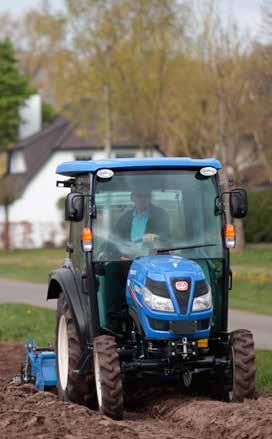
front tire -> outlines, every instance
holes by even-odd
[[[233,365],[233,388],[231,398],[233,402],[242,402],[245,398],[252,399],[255,395],[255,378],[256,372],[255,353],[253,337],[252,333],[250,331],[243,329],[232,331],[230,339],[230,347]]]
[[[56,340],[56,346],[57,382],[58,393],[61,399],[68,401],[72,401],[76,403],[88,406],[92,406],[95,400],[95,388],[94,377],[91,371],[85,375],[79,375],[74,372],[78,364],[83,352],[76,328],[67,303],[64,294],[61,293],[58,300],[57,309]]]
[[[93,346],[95,378],[96,386],[97,399],[100,412],[114,419],[119,420],[123,418],[123,393],[121,375],[120,362],[114,337],[106,335],[95,337]]]
[[[227,369],[219,371],[216,375],[215,381],[213,383],[213,388],[212,393],[215,398],[227,402],[241,402],[245,399],[253,399],[255,396],[255,377],[256,373],[255,354],[253,336],[250,331],[243,329],[239,329],[230,333],[229,348],[228,358],[229,360],[229,365]]]

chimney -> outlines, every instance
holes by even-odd
[[[42,127],[42,120],[41,101],[41,97],[38,93],[30,96],[20,110],[20,115],[22,120],[21,124],[19,128],[19,139],[21,140],[26,138],[40,131]]]

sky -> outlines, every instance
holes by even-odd
[[[219,0],[222,4],[222,10],[225,16],[227,15],[227,11],[232,11],[237,20],[242,32],[248,31],[252,34],[257,34],[259,30],[260,22],[261,18],[260,13],[260,5],[262,2],[262,0]],[[40,4],[40,0],[0,0],[0,13],[5,12],[15,13],[13,14],[19,15],[23,13],[32,7],[38,6]],[[63,4],[63,0],[51,0],[51,5],[57,9],[61,9]]]

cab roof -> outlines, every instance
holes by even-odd
[[[200,168],[210,166],[215,168],[218,170],[222,168],[221,162],[213,158],[201,159],[194,159],[186,157],[164,157],[162,158],[131,158],[99,160],[65,162],[59,165],[56,170],[56,173],[67,176],[73,176],[88,173],[93,173],[100,169],[130,170],[135,169],[155,169],[194,168]]]

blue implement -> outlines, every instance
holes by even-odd
[[[49,348],[41,349],[37,349],[34,341],[29,341],[24,344],[26,355],[27,355],[26,362],[25,371],[23,379],[28,382],[30,381],[34,383],[35,387],[39,390],[45,390],[49,388],[55,387],[57,383],[56,368],[56,355],[54,351]]]

